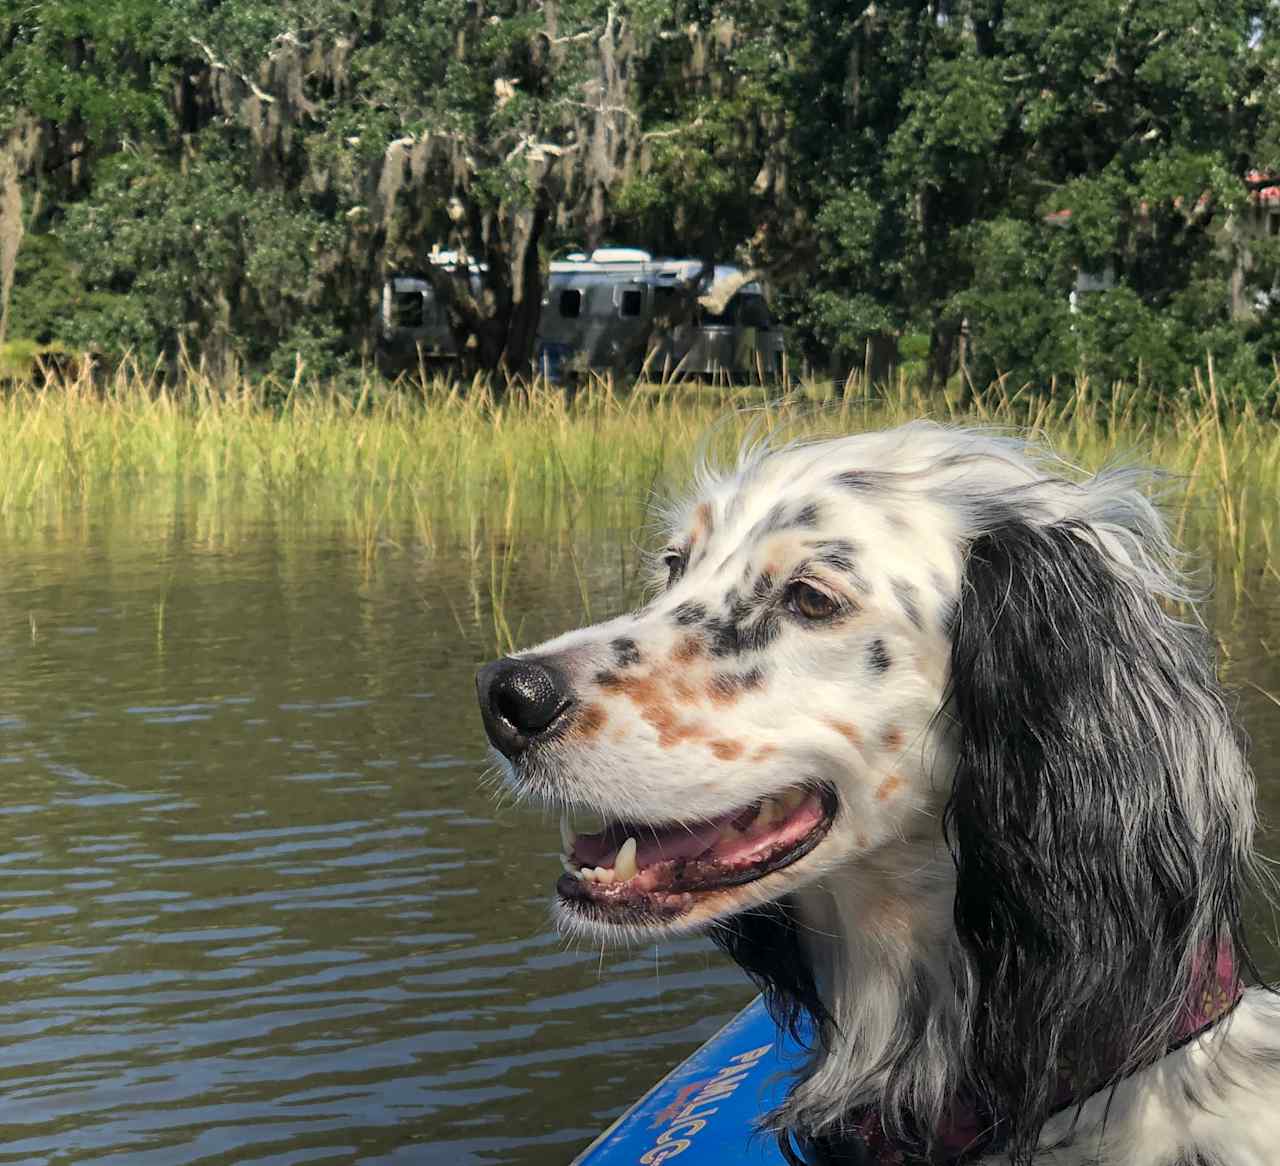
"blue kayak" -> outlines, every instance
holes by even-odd
[[[802,1062],[804,1051],[787,1035],[778,1030],[758,997],[700,1048],[653,1087],[574,1160],[574,1166],[652,1166],[679,1158],[680,1166],[723,1166],[728,1162],[759,1166],[786,1166],[771,1133],[757,1131],[755,1122],[784,1098],[792,1075]]]

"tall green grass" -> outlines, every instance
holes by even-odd
[[[1089,468],[1120,457],[1141,460],[1177,474],[1171,515],[1182,541],[1216,559],[1221,580],[1240,590],[1260,571],[1277,579],[1276,517],[1280,486],[1280,420],[1238,399],[1209,372],[1180,394],[1159,401],[1131,385],[1100,387],[1084,379],[1046,395],[999,384],[964,395],[929,393],[906,379],[872,391],[852,381],[838,399],[829,386],[796,383],[780,389],[645,385],[623,393],[609,379],[592,379],[572,395],[542,382],[510,384],[499,394],[487,383],[368,379],[351,389],[242,381],[223,385],[193,373],[176,389],[126,363],[104,382],[81,369],[54,383],[11,382],[0,398],[0,537],[57,535],[71,525],[180,509],[212,539],[227,537],[231,523],[341,523],[372,570],[380,553],[411,539],[431,553],[444,541],[484,562],[499,610],[521,539],[551,539],[564,547],[584,607],[590,609],[592,591],[579,547],[585,532],[635,528],[651,495],[682,483],[696,449],[727,457],[749,432],[797,436],[884,427],[917,417],[1009,427],[1050,442],[1061,455]]]

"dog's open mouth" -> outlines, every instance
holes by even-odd
[[[679,916],[690,910],[701,896],[754,882],[799,860],[820,842],[829,829],[837,809],[835,794],[825,788],[799,787],[780,796],[764,800],[709,821],[657,825],[622,822],[609,823],[598,833],[574,835],[566,820],[562,824],[564,873],[557,882],[557,892],[564,906],[596,920],[621,922]]]

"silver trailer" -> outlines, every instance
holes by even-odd
[[[770,377],[780,374],[784,348],[784,334],[770,314],[761,286],[732,266],[718,265],[709,271],[701,261],[690,259],[654,259],[647,251],[601,247],[590,255],[574,255],[552,262],[542,304],[534,366],[554,381],[573,371],[600,369],[634,372],[646,369],[651,376]],[[426,280],[412,276],[395,276],[384,285],[382,309],[383,350],[393,365],[452,360],[456,350],[445,317]],[[441,252],[432,262],[457,262],[453,256]],[[478,285],[479,268],[472,268],[472,281]]]
[[[432,364],[452,362],[456,356],[456,348],[444,311],[427,281],[419,276],[398,275],[386,280],[382,293],[379,359],[389,371],[401,371],[421,363]],[[474,291],[478,292],[479,269],[473,269],[471,276]],[[434,255],[433,262],[440,262]]]

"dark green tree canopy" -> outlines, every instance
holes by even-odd
[[[933,379],[1006,376],[1041,384],[1082,370],[1103,378],[1138,375],[1172,387],[1208,352],[1260,386],[1271,382],[1270,295],[1280,270],[1264,192],[1280,165],[1276,10],[1258,0],[1173,0],[1158,6],[1091,0],[1065,7],[1040,0],[723,0],[415,0],[220,0],[52,0],[36,5],[0,1],[0,329],[100,350],[170,357],[181,348],[222,366],[333,368],[370,351],[382,281],[398,270],[427,274],[444,304],[465,363],[474,368],[527,367],[549,258],[564,248],[624,243],[742,265],[768,279],[797,351],[824,365],[860,365],[872,349],[918,362]],[[454,268],[429,262],[437,248],[458,254]]]

